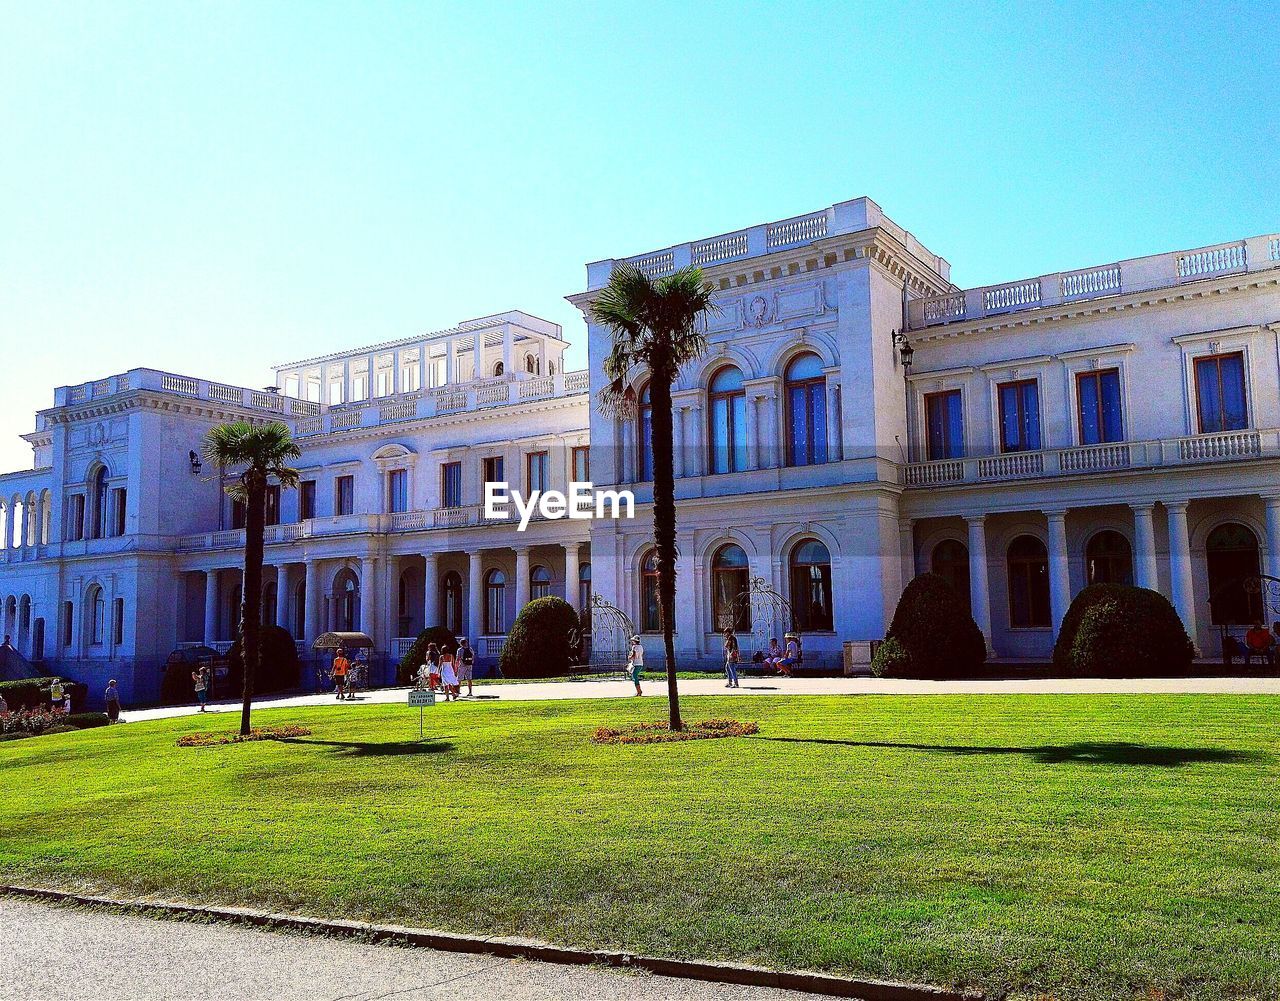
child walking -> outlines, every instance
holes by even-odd
[[[726,688],[739,688],[738,675],[738,666],[740,659],[740,652],[739,645],[732,627],[727,627],[724,632],[724,641],[725,671],[727,679]]]

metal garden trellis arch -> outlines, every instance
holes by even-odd
[[[734,628],[738,635],[740,654],[743,662],[753,662],[757,653],[763,658],[768,652],[770,639],[777,639],[785,649],[784,637],[788,632],[800,637],[791,603],[762,577],[751,578],[746,589],[740,592],[733,601]]]
[[[627,669],[632,635],[636,634],[634,623],[622,610],[598,593],[592,593],[590,605],[590,631],[571,642],[574,647],[586,647],[580,661],[591,674],[617,674],[621,676]]]

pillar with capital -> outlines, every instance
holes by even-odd
[[[205,572],[204,634],[203,641],[205,646],[211,646],[218,640],[218,571],[214,569]]]
[[[910,519],[901,519],[899,523],[902,582],[903,589],[916,577],[916,562],[914,538],[914,521]]]
[[[313,559],[305,562],[304,602],[304,618],[305,636],[301,638],[309,644],[321,633],[321,619],[322,597],[320,593],[319,568],[318,562]]]
[[[385,649],[390,650],[400,631],[400,610],[399,593],[401,557],[390,554],[385,561],[385,572],[386,586],[380,592],[385,602],[383,617],[385,624],[383,644]]]
[[[276,569],[276,586],[275,625],[288,630],[289,622],[288,610],[289,606],[289,588],[288,584],[289,572],[289,565],[281,562]]]
[[[967,517],[971,609],[974,620],[984,637],[989,653],[993,653],[990,597],[985,529],[985,515]]]
[[[379,626],[379,599],[381,588],[378,578],[379,560],[376,556],[365,556],[360,559],[360,629],[373,640],[375,650],[388,645],[383,637],[378,636],[383,631]]]
[[[1071,599],[1068,550],[1064,510],[1046,512],[1049,541],[1048,552],[1051,618],[1054,632],[1056,636]]]
[[[685,473],[684,442],[684,416],[685,408],[677,403],[673,408],[672,418],[673,444],[673,471],[675,477],[684,477]]]
[[[565,599],[575,610],[580,613],[584,610],[579,607],[579,595],[578,580],[580,568],[579,542],[564,543],[565,559],[565,570],[564,577]]]
[[[529,601],[530,569],[530,552],[527,546],[515,547],[515,611],[517,615]]]
[[[1198,647],[1188,517],[1189,501],[1167,502],[1165,504],[1168,515],[1170,570],[1172,601],[1194,645]]]
[[[1156,547],[1153,516],[1154,503],[1130,505],[1133,512],[1134,522],[1134,566],[1135,582],[1136,586],[1158,591],[1158,577]]]
[[[430,628],[439,624],[438,617],[439,603],[437,599],[439,588],[438,554],[434,553],[424,554],[423,595],[423,628]]]
[[[747,470],[753,470],[759,468],[760,464],[759,460],[758,419],[758,402],[755,392],[752,390],[747,392],[745,402],[745,420],[746,458]]]
[[[827,455],[828,461],[839,461],[842,457],[842,443],[838,378],[840,369],[835,369],[823,369],[826,376],[825,390],[826,396]]]
[[[473,550],[469,555],[468,590],[468,617],[467,628],[471,635],[474,646],[479,649],[478,637],[482,635],[484,630],[483,609],[483,564],[481,551]]]

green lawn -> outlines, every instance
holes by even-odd
[[[0,745],[0,876],[11,881],[118,889],[482,932],[532,935],[560,942],[968,986],[1060,1001],[1111,998],[1275,998],[1280,996],[1280,751],[1277,698],[1216,696],[867,696],[684,700],[688,719],[728,715],[760,721],[760,737],[640,747],[596,747],[587,740],[596,724],[663,718],[666,702],[655,700],[439,705],[428,711],[429,742],[417,745],[417,714],[406,708],[342,706],[260,712],[259,722],[303,722],[316,732],[299,741],[181,750],[173,742],[182,732],[234,726],[231,715],[140,723]]]

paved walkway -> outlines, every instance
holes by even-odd
[[[681,695],[728,695],[740,698],[755,695],[856,695],[871,694],[916,695],[939,694],[1109,694],[1142,693],[1264,694],[1280,695],[1280,677],[1242,677],[1146,679],[1058,679],[930,681],[842,678],[744,678],[741,688],[728,690],[721,679],[681,680]],[[473,701],[536,701],[562,699],[635,697],[630,683],[616,680],[476,685]],[[348,704],[336,702],[332,694],[259,698],[254,705],[260,708]],[[369,705],[407,702],[407,688],[392,688],[360,693],[353,703]],[[125,719],[136,720],[181,716],[196,713],[195,705],[124,711]],[[666,697],[665,681],[646,681],[643,685],[645,697]],[[210,712],[239,712],[239,702],[226,701],[210,706]]]
[[[155,1001],[177,999],[378,1001],[392,996],[398,1001],[489,999],[622,999],[637,1001],[818,1001],[818,995],[773,989],[714,984],[660,977],[639,973],[369,944],[225,925],[163,920],[0,897],[0,936],[5,955],[0,996],[17,1001]]]

